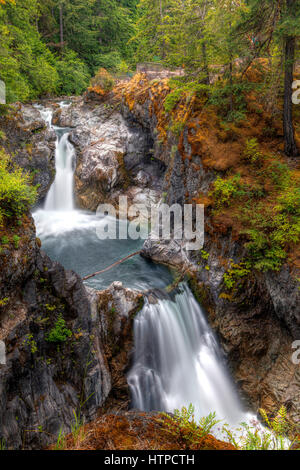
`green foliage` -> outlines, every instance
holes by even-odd
[[[53,450],[59,451],[61,450],[65,450],[66,446],[66,437],[62,430],[62,428],[60,428],[56,443]]]
[[[7,297],[0,299],[0,308],[6,306],[8,304],[9,300],[9,298]]]
[[[10,242],[8,237],[7,236],[3,236],[1,239],[1,241],[2,245],[7,246],[8,246]]]
[[[128,41],[134,29],[133,22],[136,0],[121,1],[113,0],[23,0],[14,2],[7,2],[0,7],[0,79],[5,81],[7,92],[7,102],[24,101],[51,94],[80,94],[86,88],[93,73],[100,67],[105,67],[116,72],[121,62],[127,60],[133,52],[133,44],[129,45]],[[62,6],[63,26],[63,43],[60,42],[60,6]]]
[[[287,189],[291,181],[291,173],[287,165],[288,164],[283,163],[279,161],[275,161],[270,165],[269,170],[269,174],[273,183],[277,188],[278,189]]]
[[[7,101],[10,102],[35,98],[42,95],[55,92],[58,76],[55,67],[55,60],[53,55],[42,41],[36,27],[36,19],[39,14],[39,6],[37,0],[23,0],[22,2],[8,3],[0,9],[0,61],[1,79],[5,81],[7,93]]]
[[[291,426],[287,419],[287,413],[286,409],[283,405],[278,412],[275,418],[270,419],[264,409],[260,409],[260,413],[268,428],[263,428],[257,423],[250,425],[247,423],[242,423],[241,428],[237,430],[237,434],[229,429],[227,425],[223,426],[223,431],[227,439],[239,450],[291,450],[292,444],[288,438],[288,434],[294,431],[293,426]]]
[[[295,243],[299,242],[300,236],[300,218],[291,218],[282,211],[265,207],[263,204],[259,204],[257,212],[253,213],[253,211],[245,209],[242,218],[250,228],[241,231],[250,239],[245,244],[254,267],[255,268],[262,271],[273,270],[277,271],[281,268],[283,261],[287,258],[287,253],[285,247],[290,243]]]
[[[172,123],[172,124],[169,128],[169,129],[175,136],[179,137],[183,131],[185,127],[185,122],[180,121],[176,121]]]
[[[248,139],[246,142],[246,147],[243,153],[243,158],[251,164],[255,166],[259,166],[262,162],[263,160],[263,156],[259,149],[259,145],[256,138],[251,138],[253,139]]]
[[[66,323],[62,315],[60,314],[54,326],[50,331],[46,337],[46,341],[50,342],[51,343],[62,343],[66,342],[68,338],[72,337],[72,332],[70,329],[66,328]]]
[[[4,217],[11,218],[20,218],[35,202],[37,193],[35,188],[30,185],[30,177],[17,167],[9,168],[9,159],[7,154],[0,150],[0,227],[3,222]]]
[[[25,345],[29,347],[32,354],[35,354],[38,350],[36,341],[34,339],[33,334],[28,334],[24,342],[24,346]]]
[[[75,443],[77,441],[79,437],[83,438],[83,436],[82,434],[84,422],[82,417],[81,416],[79,411],[78,415],[73,409],[74,421],[71,426],[71,430],[72,436]]]
[[[20,238],[18,235],[14,235],[13,237],[13,241],[15,249],[18,249],[19,248],[19,244]]]
[[[228,206],[233,198],[237,198],[243,196],[245,193],[245,188],[241,182],[241,178],[238,174],[234,176],[224,179],[218,176],[213,186],[213,190],[211,194],[214,198],[218,207],[224,206]]]
[[[228,290],[232,290],[240,280],[246,277],[251,273],[250,264],[249,262],[242,262],[239,264],[232,264],[229,270],[225,273],[223,277],[223,281],[225,286]]]
[[[168,94],[165,100],[164,104],[164,108],[167,113],[170,113],[175,107],[180,100],[182,96],[182,90],[180,89],[175,89],[175,90]]]
[[[61,58],[55,62],[56,67],[59,77],[57,86],[57,90],[58,94],[73,95],[73,94],[77,95],[82,93],[88,85],[90,77],[88,69],[85,63],[81,60],[80,60],[75,52],[70,50],[66,50]]]
[[[283,213],[290,214],[294,216],[300,217],[300,187],[296,187],[292,185],[291,186],[291,187],[286,188],[286,190],[281,193],[278,199],[278,209],[282,211]]]
[[[177,439],[182,446],[183,449],[190,449],[191,447],[200,443],[202,439],[206,437],[211,431],[215,425],[220,422],[216,418],[216,413],[211,413],[206,417],[201,418],[198,423],[195,421],[194,414],[194,408],[191,403],[188,408],[184,407],[180,410],[175,410],[172,416],[162,412],[162,417],[159,421],[167,432]]]
[[[209,253],[202,249],[201,251],[201,255],[202,259],[207,260],[208,260],[210,255],[209,254]]]
[[[278,271],[287,257],[288,250],[293,244],[297,244],[300,239],[300,192],[299,181],[291,172],[287,165],[279,160],[275,156],[266,161],[259,150],[257,141],[248,141],[244,156],[251,164],[256,174],[255,182],[247,186],[240,181],[239,175],[223,179],[218,177],[213,186],[212,194],[218,214],[222,208],[234,206],[234,216],[239,222],[238,232],[247,240],[244,245],[247,250],[247,260],[252,267],[261,271],[273,270]],[[225,285],[228,289],[232,288],[236,282],[231,273],[226,273],[224,277]],[[266,182],[270,189],[265,189]]]

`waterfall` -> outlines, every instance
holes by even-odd
[[[75,150],[69,139],[69,129],[52,126],[53,111],[49,108],[45,108],[39,105],[34,106],[39,110],[41,116],[46,123],[48,127],[54,130],[57,137],[55,151],[55,164],[56,172],[55,179],[48,193],[45,203],[44,210],[47,211],[72,211],[74,208],[74,187],[74,172]],[[61,102],[59,107],[65,107],[69,104],[65,102]]]
[[[223,355],[216,339],[206,320],[205,315],[187,285],[182,284],[174,299],[165,295],[154,303],[147,298],[143,308],[136,318],[134,324],[134,348],[133,365],[128,375],[128,383],[131,391],[132,401],[132,407],[145,411],[156,410],[172,412],[192,403],[195,408],[195,417],[207,416],[211,412],[216,412],[218,418],[223,419],[232,424],[239,424],[243,416],[241,405],[225,367]]]
[[[172,412],[192,403],[195,408],[195,418],[206,416],[211,412],[216,412],[217,417],[233,425],[237,425],[243,421],[247,422],[255,416],[244,412],[232,381],[226,368],[224,356],[201,308],[186,284],[181,284],[173,296],[159,290],[145,296],[145,305],[134,320],[134,347],[132,367],[128,374],[127,378],[131,393],[132,407],[145,411],[156,410]],[[134,251],[138,248],[133,240],[107,240],[101,241],[96,237],[95,228],[102,223],[102,219],[90,213],[74,209],[73,185],[75,152],[69,140],[69,129],[53,127],[57,136],[55,157],[56,165],[56,178],[49,191],[44,208],[35,212],[34,216],[38,235],[42,239],[43,247],[50,256],[81,275],[85,275],[100,269]],[[114,279],[122,280],[126,286],[132,281],[131,287],[146,289],[169,284],[170,280],[167,274],[142,258],[138,257],[127,264],[118,267],[118,271],[112,271],[101,277],[93,287],[100,289],[107,287]],[[42,108],[39,112],[51,127],[52,111]],[[102,284],[106,278],[107,284]]]
[[[74,163],[75,151],[73,145],[68,141],[69,133],[64,130],[65,129],[56,129],[57,136],[55,156],[56,168],[56,174],[55,179],[50,189],[46,199],[45,206],[45,211],[58,211],[56,210],[71,211],[74,209],[73,191],[74,169]]]

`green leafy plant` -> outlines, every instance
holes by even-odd
[[[263,162],[263,155],[260,151],[259,149],[259,145],[256,138],[251,138],[253,139],[248,139],[246,142],[246,147],[243,153],[243,158],[251,164],[257,166],[261,165]]]
[[[169,93],[165,99],[164,106],[165,111],[168,113],[170,113],[175,107],[178,103],[182,97],[183,93],[183,90],[180,88],[178,88],[176,89],[170,93]]]
[[[13,237],[13,241],[15,249],[18,249],[19,247],[20,237],[18,235],[14,235]]]
[[[234,176],[224,179],[218,176],[213,186],[213,190],[211,194],[214,198],[216,202],[217,207],[225,206],[229,205],[232,198],[237,198],[243,196],[245,193],[245,188],[241,182],[241,178],[238,174]]]
[[[240,428],[234,432],[228,428],[228,424],[223,426],[223,432],[230,443],[234,445],[239,450],[289,450],[292,446],[293,443],[287,438],[289,432],[293,430],[293,426],[287,421],[287,411],[283,405],[278,412],[275,418],[272,419],[268,417],[266,411],[260,408],[260,413],[267,427],[262,428],[257,421],[252,424],[242,423]]]
[[[9,300],[9,299],[10,298],[6,297],[2,299],[0,299],[0,308],[6,306],[8,304]]]
[[[172,415],[163,412],[159,421],[167,432],[177,439],[181,444],[184,449],[190,449],[191,446],[199,444],[201,440],[207,436],[215,425],[220,422],[216,417],[216,413],[211,413],[206,417],[201,418],[198,423],[195,420],[194,414],[195,410],[191,403],[188,408],[184,407],[180,410],[176,409]]]
[[[34,204],[37,195],[36,188],[30,186],[30,176],[26,174],[19,168],[15,166],[13,169],[10,168],[8,155],[2,150],[0,150],[0,227],[3,222],[4,217],[20,218],[27,209]]]
[[[66,342],[68,338],[72,337],[72,331],[66,327],[66,323],[62,315],[60,314],[54,326],[50,331],[46,337],[46,341],[50,342],[51,343],[62,343]]]
[[[38,350],[36,341],[34,339],[33,334],[28,334],[23,344],[28,346],[29,347],[32,354],[35,354]]]
[[[62,428],[61,427],[53,450],[64,450],[66,447],[66,439],[65,435],[62,430]]]
[[[75,442],[80,438],[80,439],[84,439],[83,428],[84,423],[80,413],[77,414],[75,410],[73,410],[74,420],[74,421],[71,426],[71,430],[72,436]]]
[[[7,236],[3,236],[1,240],[2,245],[7,246],[9,245],[9,238]]]
[[[230,269],[224,274],[223,279],[224,284],[227,289],[230,290],[234,288],[239,280],[246,277],[250,274],[251,271],[249,262],[242,262],[239,264],[232,264]]]
[[[173,122],[169,129],[175,136],[179,137],[183,131],[185,127],[185,122],[179,121],[175,121],[177,122]]]

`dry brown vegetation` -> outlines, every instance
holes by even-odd
[[[64,439],[63,450],[180,450],[184,449],[197,450],[236,450],[231,444],[220,441],[210,435],[206,436],[196,443],[188,447],[184,440],[175,437],[168,434],[166,430],[159,420],[161,415],[154,413],[129,412],[119,415],[105,415],[99,418],[95,421],[82,427],[75,438],[71,433]],[[56,449],[55,444],[50,449]]]

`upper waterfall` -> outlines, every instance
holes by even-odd
[[[74,191],[75,151],[74,147],[69,140],[70,133],[68,128],[57,127],[52,125],[53,110],[49,108],[45,108],[39,105],[35,105],[39,109],[41,116],[49,127],[55,131],[56,135],[55,162],[55,166],[56,170],[55,179],[49,191],[45,202],[44,209],[46,211],[72,211],[74,208]],[[60,107],[69,106],[65,102],[61,102]]]
[[[46,200],[44,209],[47,211],[55,211],[59,210],[70,211],[74,209],[73,185],[74,175],[74,166],[75,150],[73,146],[69,141],[69,133],[64,129],[59,129],[55,128],[57,136],[55,157],[56,167],[56,174],[55,179],[50,189]]]

